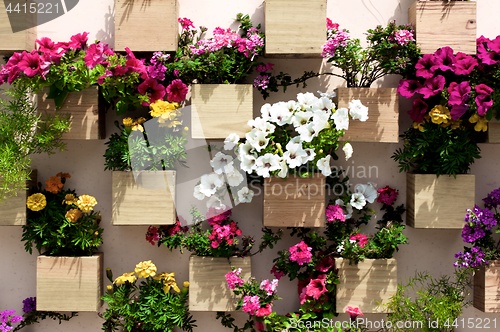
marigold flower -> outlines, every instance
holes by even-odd
[[[144,132],[144,129],[142,125],[140,124],[134,124],[134,126],[133,124],[131,128],[133,131],[137,131]]]
[[[132,127],[133,123],[134,122],[132,118],[128,117],[127,117],[123,119],[123,125],[126,127]]]
[[[169,292],[171,288],[173,288],[175,292],[179,293],[181,291],[178,286],[176,282],[175,275],[175,273],[162,273],[160,279],[163,280],[163,285],[164,283],[163,289],[165,293],[168,293]]]
[[[157,269],[155,264],[150,260],[146,261],[144,261],[137,264],[135,268],[135,273],[137,273],[138,277],[141,278],[147,278],[151,276],[154,277],[156,274]]]
[[[97,201],[94,196],[88,195],[81,195],[78,199],[76,203],[77,207],[83,212],[87,213],[91,211],[92,211],[94,206],[97,205]]]
[[[66,212],[65,216],[70,222],[74,223],[80,219],[82,215],[82,212],[78,209],[71,209]]]
[[[39,211],[43,210],[46,206],[47,203],[45,195],[41,193],[35,193],[27,198],[27,206],[30,210],[35,211]]]
[[[60,192],[64,185],[61,180],[61,177],[57,176],[51,176],[46,182],[46,190],[51,193],[56,194]]]
[[[136,281],[137,279],[134,272],[127,272],[129,273],[124,273],[123,275],[116,278],[113,283],[119,285],[125,284],[127,282],[132,283]]]
[[[67,194],[66,193],[65,198],[63,201],[63,205],[65,202],[65,204],[70,205],[75,204],[77,203],[77,199],[74,194]]]
[[[174,102],[170,102],[162,100],[157,100],[157,101],[151,104],[150,107],[150,114],[151,116],[156,118],[161,116],[166,113],[170,113],[174,112],[178,109],[179,105],[178,103]]]

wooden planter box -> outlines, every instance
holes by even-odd
[[[174,224],[176,220],[175,199],[175,187],[176,171],[143,171],[137,172],[134,176],[134,172],[126,172],[114,171],[112,174],[112,225],[167,225]]]
[[[360,99],[363,105],[368,107],[368,120],[364,122],[357,120],[350,120],[348,129],[342,139],[343,141],[358,142],[375,142],[398,143],[399,139],[399,106],[398,108],[399,97],[395,88],[338,88],[336,91],[336,96],[334,100],[338,108],[348,108],[350,102],[354,99]]]
[[[178,42],[179,25],[178,20],[178,7],[177,0],[150,0],[146,1],[140,0],[115,0],[115,40],[114,49],[117,51],[122,51],[128,46],[133,52],[175,51],[177,50]]]
[[[500,312],[500,260],[491,261],[489,267],[482,267],[474,273],[473,294],[473,306],[481,311],[495,313]]]
[[[26,50],[31,50],[35,48],[36,30],[36,14],[24,13],[20,13],[12,12],[11,17],[7,14],[6,7],[3,5],[8,3],[4,2],[0,4],[0,54],[11,54],[14,52]],[[14,8],[17,3],[24,5],[23,3],[29,3],[25,0],[23,1],[12,1],[12,7]]]
[[[421,49],[422,53],[433,53],[439,48],[445,46],[450,46],[455,52],[462,52],[472,54],[476,53],[476,1],[450,1],[452,2],[418,0],[411,5],[408,12],[409,22],[415,26],[417,44]]]
[[[357,307],[364,313],[381,313],[386,312],[384,306],[388,301],[397,292],[397,261],[394,259],[366,259],[356,264],[349,265],[349,260],[340,258],[335,260],[336,266],[338,269],[339,284],[337,285],[336,304],[336,312],[344,312],[347,306]]]
[[[473,208],[475,201],[475,176],[470,174],[458,175],[456,177],[445,175],[437,176],[433,174],[415,174],[407,173],[407,200],[406,221],[407,225],[417,228],[463,229],[466,208]]]
[[[317,172],[314,177],[306,178],[302,178],[291,175],[285,179],[274,177],[264,178],[263,226],[271,227],[325,227],[325,177]]]
[[[265,0],[265,31],[266,37],[265,52],[266,56],[284,56],[307,57],[320,57],[323,45],[326,41],[326,18],[327,0],[321,0],[297,1],[295,0]]]
[[[0,201],[0,226],[19,226],[26,225],[26,209],[27,211],[26,203],[27,197],[31,188],[36,185],[37,181],[37,170],[32,170],[30,175],[31,179],[26,185],[29,191],[22,191],[18,192],[16,196],[9,197],[4,200]]]
[[[38,256],[37,261],[37,272],[36,287],[37,311],[83,311],[98,312],[101,305],[102,287],[102,283],[103,253],[98,253],[93,256],[83,257],[76,257]]]
[[[247,122],[253,118],[253,86],[250,84],[193,84],[191,92],[191,116],[192,138],[211,139],[224,139],[231,133],[235,133],[243,137],[248,130]]]
[[[251,275],[251,257],[233,257],[229,258],[219,257],[211,257],[191,256],[189,260],[189,280],[190,284],[189,297],[189,311],[235,311],[238,299],[229,288],[226,281],[225,276],[228,272],[232,271],[232,267],[241,268],[242,272],[239,276],[246,281]]]
[[[98,87],[92,87],[78,92],[73,92],[68,95],[61,109],[56,110],[53,99],[48,99],[48,89],[44,89],[38,95],[38,107],[39,111],[47,112],[51,113],[56,112],[63,114],[70,114],[71,124],[71,130],[63,135],[63,139],[79,139],[86,140],[101,139],[105,138],[105,124],[103,103],[99,103],[99,96]]]

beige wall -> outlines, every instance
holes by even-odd
[[[123,227],[111,225],[111,172],[103,170],[105,140],[99,141],[68,141],[67,151],[51,156],[33,156],[33,166],[38,169],[39,178],[44,180],[60,171],[69,172],[72,176],[68,187],[75,188],[80,193],[87,193],[95,195],[99,203],[97,207],[103,215],[104,241],[102,248],[105,267],[111,267],[116,275],[130,270],[140,260],[152,259],[158,266],[159,270],[175,271],[178,281],[186,280],[188,276],[188,254],[171,253],[165,248],[152,246],[145,241],[146,227],[133,226]],[[459,230],[417,230],[409,228],[405,231],[411,243],[404,247],[395,255],[399,262],[399,280],[404,281],[417,271],[428,271],[435,275],[452,272],[453,255],[463,247]],[[35,295],[35,268],[36,254],[31,256],[25,252],[21,240],[21,227],[0,227],[0,310],[13,308],[21,312],[21,301],[26,297]],[[38,37],[47,36],[57,40],[67,40],[72,34],[84,31],[90,32],[89,39],[100,39],[113,45],[113,0],[81,0],[77,7],[64,16],[38,27]],[[363,38],[362,33],[378,24],[384,24],[389,20],[396,19],[397,23],[407,23],[407,10],[413,0],[354,0],[350,1],[330,0],[328,4],[328,16],[350,30],[354,36]],[[238,12],[249,13],[255,22],[263,22],[263,4],[261,0],[180,0],[180,17],[190,17],[197,26],[202,25],[212,28],[218,26],[227,27]],[[390,157],[399,144],[354,143],[354,157],[348,162],[340,162],[344,166],[378,166],[378,173],[367,179],[352,178],[354,183],[372,181],[380,186],[389,185],[397,187],[400,191],[401,202],[405,195],[405,175],[398,173],[397,165]],[[498,146],[483,144],[481,148],[483,157],[472,166],[472,173],[476,175],[476,202],[480,203],[481,198],[491,190],[500,186]],[[26,331],[74,331],[100,331],[102,322],[96,313],[80,313],[78,317],[61,325],[47,321]],[[478,35],[493,37],[500,33],[497,15],[500,9],[500,2],[496,0],[478,0]],[[255,197],[252,203],[239,206],[233,211],[244,231],[255,233],[260,229],[262,213],[262,197]],[[282,313],[297,308],[296,284],[283,280],[280,284],[279,293],[284,299],[275,308]],[[317,60],[272,60],[280,70],[301,74],[304,69],[318,69],[322,64]],[[258,279],[271,277],[269,272],[276,250],[254,258],[253,273]],[[196,331],[225,331],[215,319],[215,313],[194,313],[199,325]],[[335,81],[321,82],[312,80],[307,91],[314,92],[319,89],[333,89],[341,82]],[[194,203],[192,193],[187,190],[179,193],[179,202],[183,209]],[[286,94],[280,93],[272,95],[271,101],[294,99],[298,90],[291,88]],[[484,314],[472,308],[467,308],[462,317],[498,317]],[[410,124],[402,102],[400,124],[401,133]],[[114,114],[107,114],[108,137],[113,129]],[[264,101],[257,93],[254,102],[256,115]],[[395,78],[380,82],[381,86],[393,86],[397,84]],[[192,170],[180,170],[180,176],[192,178]],[[288,247],[291,242],[286,238],[277,249]],[[374,316],[378,321],[385,316]],[[159,26],[161,22],[150,22]]]

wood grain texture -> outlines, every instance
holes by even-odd
[[[42,311],[82,311],[95,312],[99,311],[101,305],[102,287],[102,283],[103,253],[98,253],[93,256],[85,257],[74,257],[38,256],[37,261],[36,298],[37,296],[37,310]]]
[[[347,306],[358,307],[364,313],[380,313],[387,312],[384,306],[388,301],[391,296],[395,295],[397,288],[397,263],[396,259],[366,259],[356,264],[349,265],[349,260],[340,258],[335,260],[336,266],[339,270],[339,279],[340,283],[337,285],[336,312],[344,313]]]
[[[407,225],[416,228],[462,229],[464,224],[464,219],[467,208],[473,208],[475,201],[475,175],[469,174],[457,175],[455,179],[453,176],[443,175],[437,177],[433,174],[415,174],[407,173],[407,202],[406,221]]]
[[[224,139],[231,133],[236,133],[242,138],[249,129],[247,122],[253,118],[253,86],[250,84],[193,84],[191,90],[192,94],[191,99],[191,116],[192,138],[199,139]]]
[[[474,273],[473,292],[473,306],[478,309],[484,312],[496,313],[500,312],[500,260],[491,261],[489,267],[482,267]]]
[[[445,46],[450,46],[455,52],[463,52],[469,54],[476,54],[476,1],[452,1],[448,3],[441,1],[424,1],[418,0],[411,5],[408,12],[409,22],[415,26],[417,44],[421,49],[423,53],[433,53],[439,48]]]
[[[22,191],[18,192],[16,196],[13,196],[0,201],[0,226],[19,226],[26,225],[26,199],[29,194],[29,190],[37,184],[37,170],[32,170],[30,175],[31,179],[30,181],[27,181],[26,186],[28,191]]]
[[[11,23],[8,16],[3,1],[0,5],[0,54],[12,54],[13,52],[26,50],[30,51],[35,48],[36,31],[36,27],[31,28],[14,33],[12,32]],[[13,23],[16,27],[27,27],[32,26],[35,21],[36,23],[36,14],[22,14],[12,15]],[[27,0],[23,1],[27,3]]]
[[[487,141],[489,143],[500,143],[500,121],[493,118],[488,122]]]
[[[321,0],[297,1],[295,0],[265,0],[265,27],[266,37],[265,52],[266,56],[284,56],[307,57],[320,57],[323,45],[326,41],[326,16],[327,0]]]
[[[225,275],[232,270],[232,267],[243,269],[239,277],[246,281],[251,275],[251,257],[233,257],[229,258],[219,257],[211,257],[191,256],[189,260],[189,280],[190,284],[189,295],[189,311],[234,311],[238,300],[227,286]]]
[[[292,175],[285,179],[274,177],[264,179],[263,225],[270,227],[325,227],[325,177],[317,173],[314,177],[306,178],[302,178]]]
[[[343,141],[358,142],[376,142],[397,143],[399,139],[399,97],[395,88],[338,88],[336,91],[336,96],[334,100],[338,108],[348,108],[350,102],[354,99],[360,99],[363,105],[368,107],[368,120],[364,122],[357,120],[350,120],[348,129],[342,139]]]
[[[91,87],[78,92],[71,92],[65,100],[61,109],[56,110],[53,99],[48,99],[48,88],[44,88],[38,95],[38,101],[37,103],[39,112],[46,112],[50,114],[57,112],[64,114],[70,114],[71,124],[71,130],[63,135],[63,139],[75,139],[86,140],[99,139],[103,138],[103,121],[101,121],[99,111],[99,98],[98,87]]]
[[[112,225],[165,225],[174,224],[176,219],[175,200],[175,187],[176,171],[141,171],[134,175],[134,172],[128,172],[112,171]]]
[[[116,51],[122,51],[127,47],[135,52],[172,51],[176,51],[178,42],[179,25],[177,21],[178,15],[178,5],[177,0],[151,0],[145,1],[115,0],[115,43],[114,47]]]

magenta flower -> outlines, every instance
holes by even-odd
[[[42,66],[42,60],[40,56],[36,51],[32,51],[31,53],[23,52],[23,56],[17,65],[20,71],[22,71],[25,75],[29,77],[33,77],[37,75],[41,75],[42,73],[41,64]]]
[[[256,311],[255,316],[260,317],[265,317],[269,316],[272,312],[272,305],[270,304],[266,304],[265,306],[260,308]],[[262,328],[261,330],[263,330]]]
[[[478,66],[478,62],[477,59],[471,56],[461,52],[458,52],[455,58],[456,58],[455,67],[454,73],[457,75],[468,75]]]
[[[350,316],[351,320],[357,320],[355,319],[359,316],[363,316],[364,315],[358,307],[355,307],[347,306],[346,311]]]
[[[397,44],[402,46],[406,45],[412,41],[415,41],[414,36],[412,31],[408,30],[398,30],[393,33],[392,38],[392,39],[396,41]]]
[[[188,92],[188,87],[187,85],[183,83],[181,79],[175,79],[167,86],[166,90],[167,96],[167,100],[170,102],[175,102],[180,103],[186,99],[186,96]]]
[[[113,52],[106,44],[102,43],[94,43],[89,46],[86,52],[84,59],[86,65],[91,69],[100,64],[103,64],[107,57],[107,56],[112,54]]]
[[[68,43],[68,47],[73,50],[84,49],[86,47],[88,39],[88,32],[82,32],[84,33],[79,33],[70,37],[70,42]]]
[[[415,94],[420,89],[421,85],[419,81],[415,80],[401,80],[398,86],[397,91],[400,95],[406,98],[412,98]]]
[[[225,276],[226,281],[230,289],[233,290],[238,286],[242,286],[244,284],[244,280],[239,277],[243,269],[239,268],[227,273]]]
[[[321,274],[315,279],[311,279],[308,284],[305,288],[305,294],[309,297],[314,299],[317,300],[324,294],[328,291],[325,284],[326,280],[326,274]]]
[[[477,112],[479,116],[485,116],[485,115],[489,109],[493,106],[493,101],[491,98],[491,94],[493,93],[493,89],[488,86],[484,84],[479,84],[475,86],[476,96],[475,100],[477,107]]]
[[[259,296],[255,295],[256,296],[250,296],[246,295],[248,296],[244,296],[243,301],[242,310],[247,313],[251,315],[255,315],[256,313],[260,308],[260,301]]]
[[[190,19],[186,18],[178,18],[178,22],[180,23],[183,30],[187,30],[191,28],[193,28],[194,30],[195,27],[193,23]]]
[[[270,281],[267,279],[266,279],[262,281],[260,285],[260,289],[265,291],[268,296],[269,296],[273,295],[276,291],[278,284],[278,279],[274,279],[271,281]]]
[[[328,255],[327,256],[323,256],[320,261],[316,264],[315,269],[320,272],[326,273],[326,272],[330,271],[335,264],[335,260],[332,256]]]
[[[453,120],[457,120],[461,118],[467,111],[470,108],[468,104],[461,104],[459,105],[453,105],[450,110],[450,115],[452,119]]]
[[[126,63],[127,71],[130,72],[135,72],[139,73],[142,79],[147,79],[147,69],[144,63],[144,60],[140,60],[136,58],[134,54],[130,49],[130,48],[126,47],[125,50],[127,54],[127,59]]]
[[[434,70],[435,62],[435,56],[432,54],[424,54],[418,61],[415,65],[416,73],[417,76],[425,79],[429,79],[433,77],[434,76],[435,68]]]
[[[448,104],[453,105],[460,105],[464,103],[469,99],[470,95],[471,88],[468,81],[464,81],[459,83],[455,82],[451,82],[448,88],[448,91],[450,95],[448,100]]]
[[[337,221],[344,222],[346,221],[346,217],[343,210],[341,206],[337,204],[333,205],[334,204],[331,204],[327,206],[325,213],[327,222],[332,222]]]
[[[445,80],[444,76],[440,75],[438,75],[426,80],[423,85],[423,86],[418,89],[418,93],[422,94],[425,99],[427,99],[438,94],[439,93],[444,89],[445,85]]]
[[[280,280],[285,274],[285,273],[277,268],[274,264],[270,272],[273,274],[276,279]]]
[[[453,49],[448,46],[444,46],[446,47],[439,48],[434,54],[434,65],[431,69],[435,71],[436,70],[438,69],[444,72],[446,71],[450,71],[454,72],[454,67],[456,60],[455,58]]]
[[[267,63],[265,64],[261,64],[257,66],[256,67],[256,72],[261,73],[269,72],[273,70],[274,66],[275,65],[271,63]]]
[[[138,90],[140,94],[145,95],[149,97],[149,102],[143,102],[142,106],[149,106],[149,104],[161,99],[165,96],[166,92],[164,86],[159,83],[158,82],[158,81],[154,79],[148,78],[138,86]]]
[[[418,98],[413,101],[413,105],[412,109],[408,112],[411,118],[414,122],[420,123],[424,121],[425,114],[427,113],[428,107],[427,103],[423,100],[419,98]]]
[[[326,24],[327,30],[331,30],[333,29],[338,30],[339,24],[337,23],[332,22],[332,20],[328,18],[326,18]]]
[[[377,190],[378,193],[377,202],[387,205],[392,206],[397,199],[399,194],[398,190],[394,189],[389,186],[384,187]]]
[[[297,244],[289,248],[290,258],[289,256],[290,261],[298,262],[297,263],[298,265],[302,265],[311,262],[312,256],[311,252],[312,248],[308,246],[307,245],[304,241],[302,241]]]
[[[349,238],[351,242],[357,242],[357,243],[362,249],[368,242],[368,238],[366,235],[359,233],[352,235]]]
[[[266,89],[268,88],[270,76],[268,75],[258,75],[254,80],[253,86],[257,88]]]

